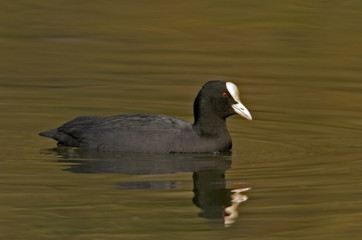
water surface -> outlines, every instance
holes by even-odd
[[[357,1],[194,1],[190,2],[166,1],[105,1],[73,2],[61,1],[4,1],[0,11],[0,125],[1,172],[0,177],[0,238],[5,239],[258,239],[360,239],[362,216],[362,89],[361,4]],[[193,121],[192,102],[201,86],[207,81],[217,79],[231,81],[240,87],[242,102],[249,108],[254,120],[249,122],[235,115],[227,123],[233,139],[232,154],[141,155],[99,154],[68,148],[57,148],[54,141],[37,136],[38,132],[54,127],[81,115],[107,116],[124,113],[162,113]],[[234,189],[250,189],[235,195]]]

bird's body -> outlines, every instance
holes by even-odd
[[[200,136],[192,123],[178,118],[164,115],[148,114],[125,114],[111,117],[99,117],[89,116],[79,117],[50,132],[49,137],[57,139],[60,144],[102,151],[141,152],[203,152],[226,151],[231,149],[231,139],[226,127],[225,131],[214,137],[210,136]],[[195,139],[199,144],[188,144]],[[45,132],[42,136],[47,136]]]
[[[195,122],[193,123],[175,117],[157,114],[126,114],[109,117],[86,116],[78,117],[71,121],[55,129],[40,133],[41,136],[49,137],[57,140],[59,144],[102,151],[139,152],[158,152],[162,153],[179,152],[208,152],[227,151],[231,149],[232,144],[230,135],[227,129],[225,118],[238,111],[234,108],[237,104],[245,112],[247,118],[251,119],[251,115],[241,103],[238,97],[233,96],[231,92],[235,89],[233,84],[227,87],[227,83],[219,81],[207,82],[199,93],[195,100],[194,107],[194,112]]]

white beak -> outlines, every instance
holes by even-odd
[[[244,117],[249,120],[252,120],[252,117],[249,111],[248,110],[242,103],[239,96],[239,91],[236,85],[230,82],[226,82],[226,87],[230,94],[237,103],[232,105],[232,107],[236,113]]]

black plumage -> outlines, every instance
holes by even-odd
[[[194,123],[175,117],[157,114],[125,114],[116,116],[106,117],[86,116],[78,117],[71,121],[55,129],[41,132],[40,135],[57,140],[59,144],[102,151],[139,152],[162,152],[166,153],[175,152],[206,152],[227,151],[231,149],[232,145],[231,138],[226,125],[226,118],[231,115],[237,113],[251,120],[250,112],[241,104],[238,96],[234,96],[239,92],[234,84],[220,81],[210,81],[204,85],[198,94],[194,102]],[[244,111],[246,115],[241,114],[235,107],[239,107]]]

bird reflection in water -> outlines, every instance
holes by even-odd
[[[194,188],[193,190],[194,194],[193,203],[203,211],[199,215],[206,218],[211,219],[222,219],[226,227],[233,223],[238,216],[237,208],[241,202],[248,200],[247,196],[241,193],[246,191],[251,188],[242,188],[230,190],[226,188],[225,171],[221,169],[207,169],[193,172],[193,176]]]
[[[238,215],[237,207],[238,207],[240,203],[245,201],[249,198],[245,195],[240,193],[252,189],[249,187],[247,188],[245,188],[235,189],[230,192],[232,192],[231,197],[231,206],[226,207],[224,211],[227,214],[224,216],[224,220],[225,226],[229,226],[233,223],[234,223]]]
[[[194,196],[192,200],[195,205],[202,210],[198,215],[204,218],[221,221],[225,226],[229,226],[234,223],[239,214],[237,209],[240,204],[249,198],[242,193],[251,188],[226,189],[225,171],[231,168],[231,153],[209,154],[154,154],[132,153],[119,153],[101,152],[63,147],[47,150],[47,153],[55,154],[61,156],[59,162],[72,163],[65,170],[76,173],[116,173],[132,175],[141,175],[164,174],[187,172],[193,172],[193,188]],[[175,181],[145,181],[141,182],[125,182],[117,183],[117,186],[122,189],[139,189],[162,190],[177,188],[180,183]]]

